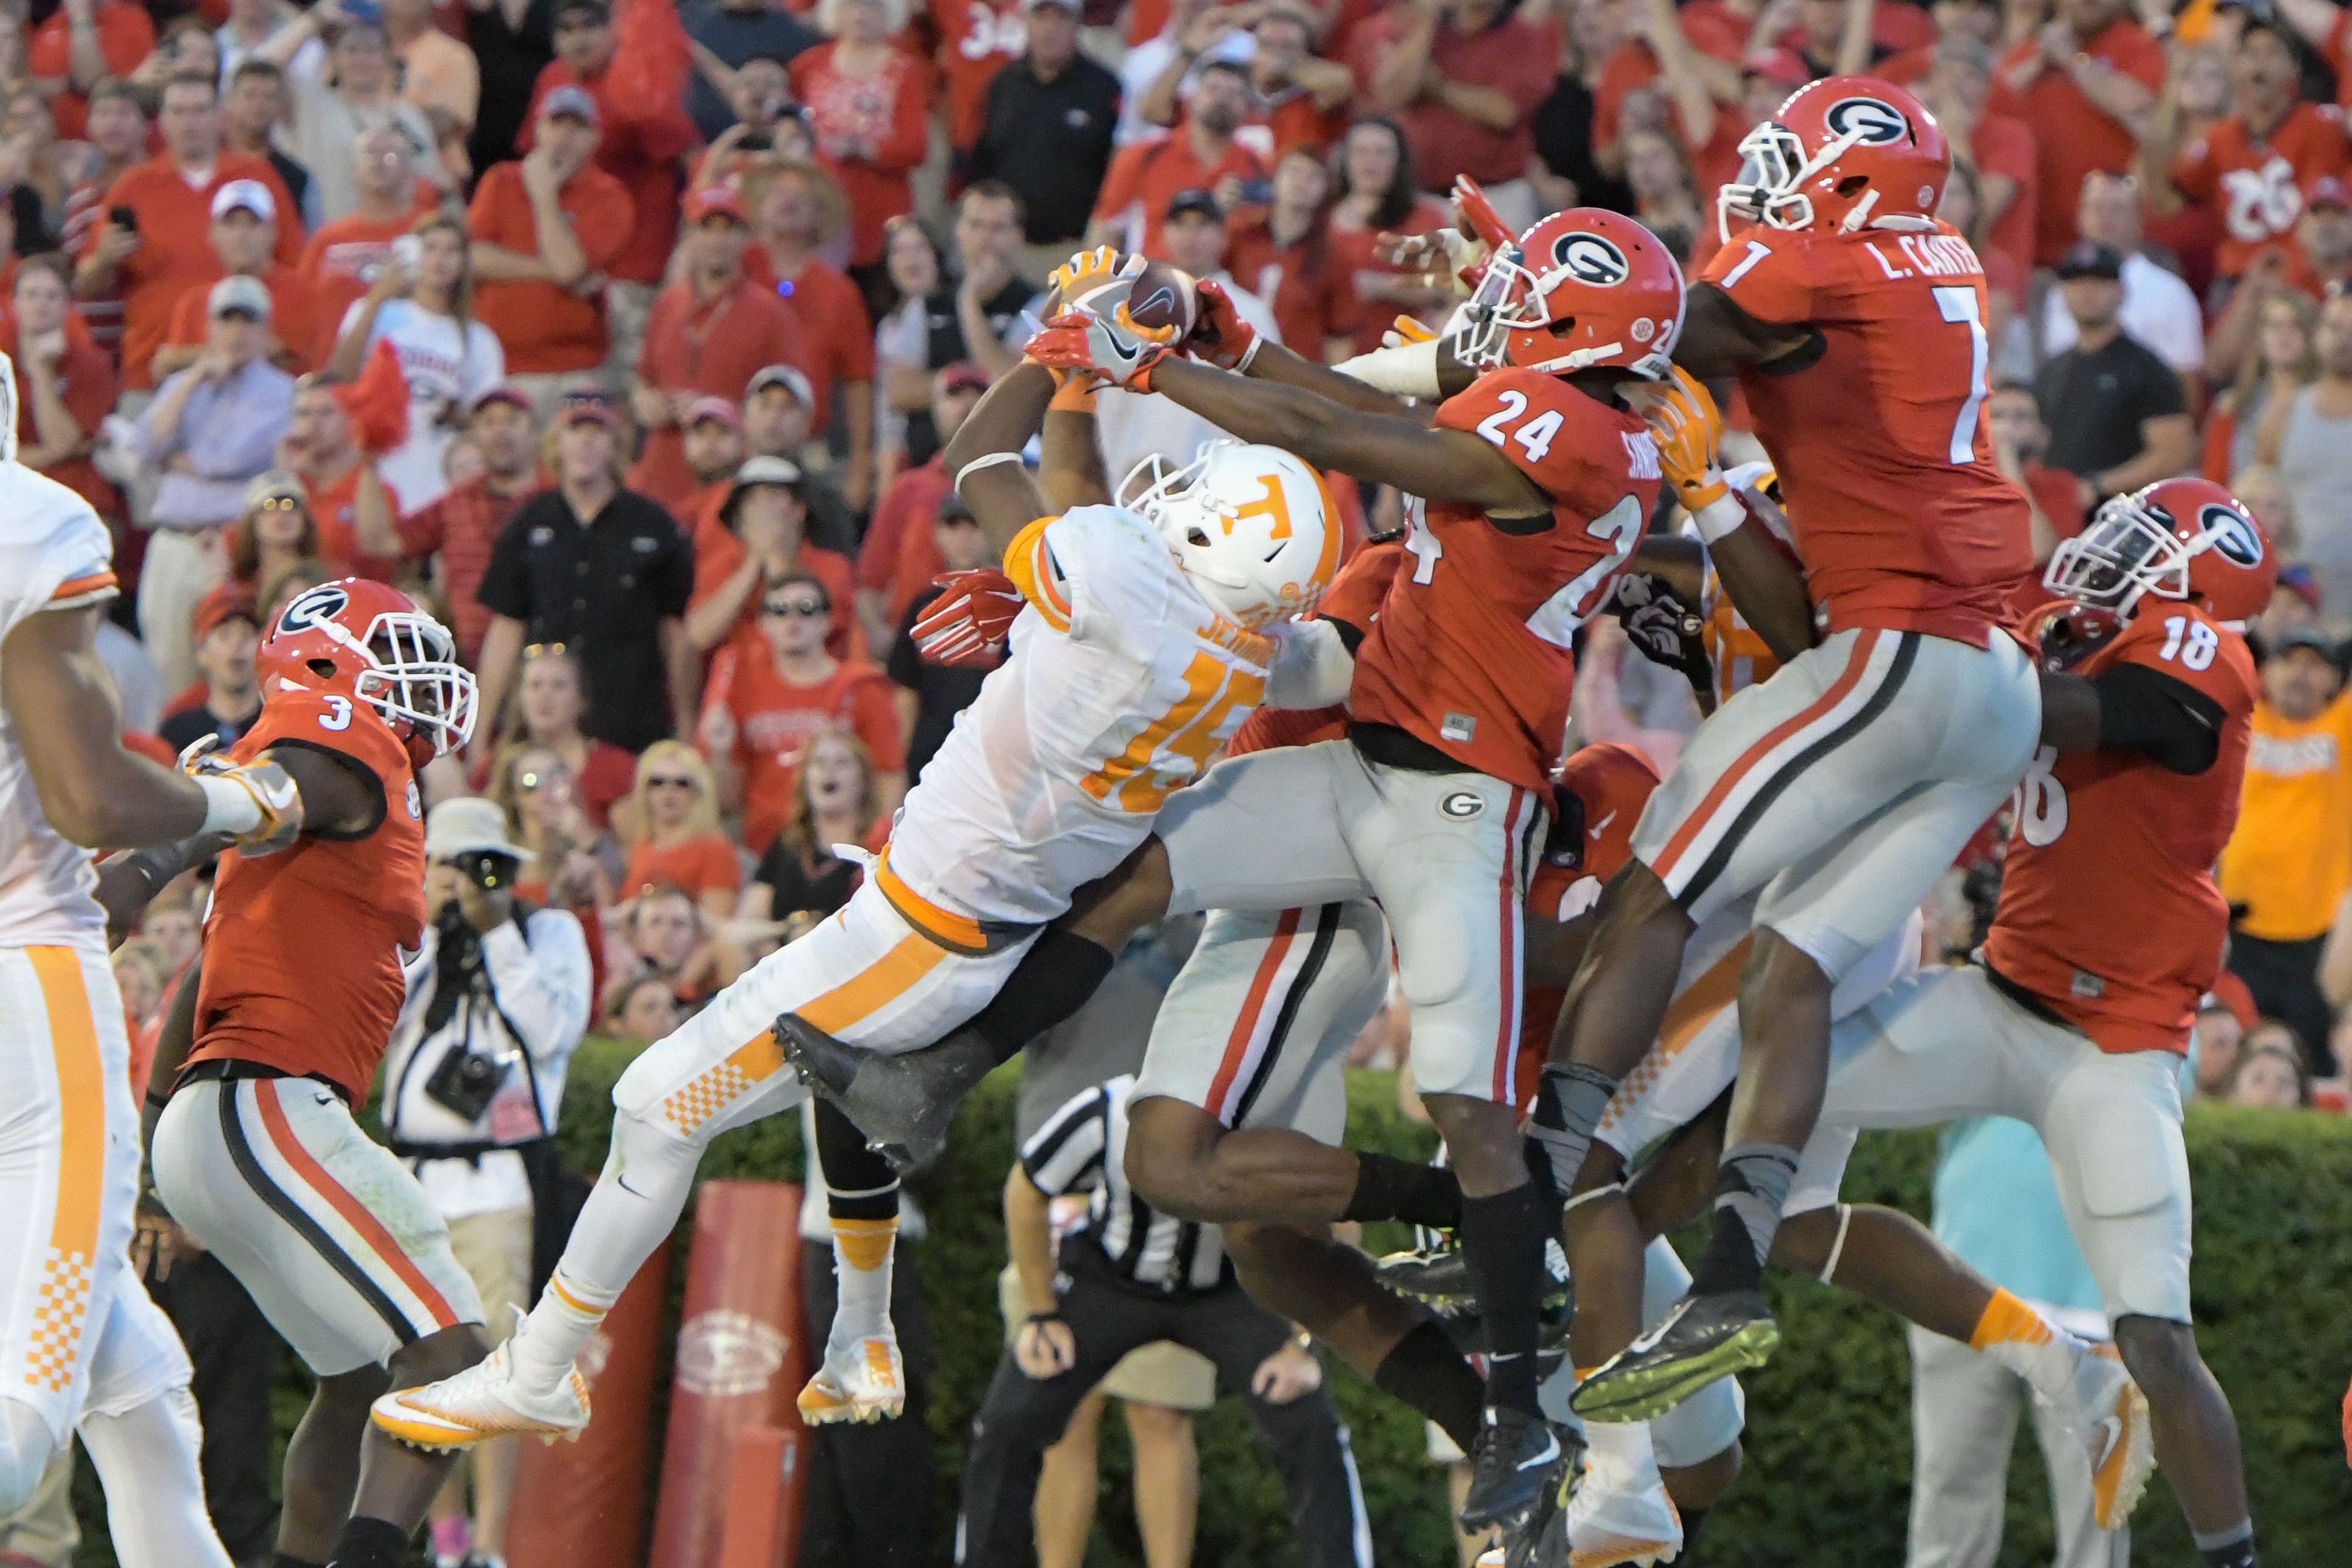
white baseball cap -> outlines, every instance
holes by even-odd
[[[253,179],[236,179],[225,183],[214,195],[211,205],[211,216],[215,219],[239,209],[249,212],[264,222],[274,222],[277,216],[274,197],[267,184]]]

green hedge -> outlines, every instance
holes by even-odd
[[[2352,1270],[2352,1121],[2311,1114],[2198,1108],[2188,1123],[2199,1215],[2195,1302],[2201,1346],[2236,1407],[2265,1560],[2294,1565],[2343,1563],[2352,1556],[2352,1484],[2339,1435],[2338,1407],[2352,1363],[2352,1320],[2341,1308]],[[1788,1336],[1772,1363],[1750,1381],[1746,1472],[1686,1562],[1751,1568],[1882,1568],[1901,1562],[1907,1509],[1910,1440],[1907,1358],[1899,1329],[1885,1314],[1809,1280],[1780,1278],[1772,1287]],[[1008,1070],[982,1086],[963,1112],[950,1153],[921,1184],[931,1232],[919,1249],[939,1363],[930,1421],[939,1440],[938,1519],[950,1518],[966,1429],[1003,1342],[993,1280],[1004,1256],[999,1194],[1012,1154],[1013,1075]],[[1441,1480],[1423,1460],[1421,1421],[1342,1368],[1335,1390],[1353,1436],[1381,1562],[1433,1568],[1453,1562]],[[1277,1567],[1297,1561],[1272,1474],[1256,1458],[1244,1412],[1230,1400],[1201,1424],[1202,1491],[1198,1562]],[[1849,1171],[1847,1196],[1925,1212],[1934,1136],[1866,1135]],[[577,1057],[565,1105],[562,1139],[580,1169],[600,1167],[610,1128],[609,1089],[631,1054],[614,1042],[591,1041]],[[704,1176],[799,1179],[798,1119],[787,1116],[721,1137],[705,1157]],[[2004,1568],[2048,1562],[2052,1542],[2040,1462],[2027,1423],[2012,1460]],[[1350,1082],[1350,1141],[1363,1147],[1425,1156],[1433,1136],[1397,1112],[1392,1079],[1367,1072]],[[1139,1563],[1129,1508],[1123,1441],[1115,1421],[1106,1425],[1104,1500],[1092,1562]],[[2194,1568],[2199,1561],[2160,1476],[2137,1517],[2136,1563]],[[101,1537],[85,1546],[84,1563],[110,1562]],[[1373,1230],[1376,1250],[1402,1242]]]

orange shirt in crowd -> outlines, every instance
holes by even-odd
[[[26,69],[35,80],[63,80],[65,87],[47,100],[60,140],[80,140],[87,131],[87,96],[74,89],[70,80],[70,18],[62,5],[28,35]],[[111,75],[127,78],[155,49],[156,37],[153,22],[143,5],[121,0],[100,0],[94,14],[100,52]]]
[[[836,552],[804,543],[799,551],[795,569],[820,581],[834,606],[826,640],[826,651],[837,658],[864,657],[864,638],[857,629],[854,608],[855,576],[849,560]],[[698,517],[692,535],[695,563],[695,582],[689,607],[705,602],[743,563],[746,552],[733,532],[720,521],[715,500]],[[758,640],[757,621],[760,612],[760,594],[756,590],[747,596],[735,623],[721,643],[741,640],[764,647]]]
[[[323,357],[322,343],[331,348],[331,335],[341,318],[322,319],[313,285],[297,269],[274,265],[259,276],[271,299],[270,333],[293,357],[292,362],[278,361],[279,367],[297,376],[318,367]],[[208,300],[212,282],[189,286],[173,310],[163,346],[199,346],[207,340]]]
[[[2032,272],[2039,199],[2038,160],[2034,133],[2024,121],[1989,111],[1972,128],[1968,138],[1979,172],[1986,174],[2001,174],[2015,182],[2015,194],[1988,234],[1988,248],[2000,252],[2023,274]]]
[[[379,268],[389,259],[392,240],[411,230],[417,217],[436,205],[430,184],[420,182],[420,201],[415,210],[396,219],[377,222],[354,215],[323,225],[304,247],[297,268],[310,284],[321,332],[330,336],[315,351],[321,361],[331,352],[331,338],[352,303],[368,291]]]
[[[2075,237],[2075,218],[2084,176],[2093,172],[2130,173],[2137,152],[2137,142],[2128,128],[2090,101],[2064,68],[2045,65],[2023,92],[2026,120],[2035,133],[2038,174],[2034,262],[2053,266]],[[2132,20],[2119,16],[2083,47],[2083,52],[2158,92],[2164,85],[2168,66],[2163,48]],[[2042,47],[2037,38],[2028,38],[2013,48],[1999,68],[2004,75],[2034,59]]]
[[[741,868],[732,844],[723,836],[715,834],[698,837],[668,848],[657,848],[648,840],[639,845],[629,858],[618,896],[624,900],[632,899],[651,887],[677,886],[698,902],[707,889],[739,890],[741,883]]]
[[[713,661],[705,694],[705,711],[722,707],[730,714],[736,735],[730,756],[744,778],[743,838],[754,856],[763,854],[793,814],[802,761],[811,742],[826,730],[846,730],[858,737],[878,772],[903,772],[905,757],[891,682],[881,670],[859,659],[839,664],[827,680],[807,687],[785,681],[763,643],[745,638],[719,650]]]
[[[1024,11],[1019,0],[930,0],[930,17],[939,38],[936,64],[946,86],[950,139],[959,153],[971,151],[985,125],[987,89],[1003,66],[1025,53],[1027,43]]]
[[[2330,929],[2337,904],[2352,883],[2352,692],[2341,693],[2310,721],[2289,721],[2265,700],[2257,705],[2237,826],[2218,863],[2218,881],[2228,902],[2246,908],[2238,928],[2258,940],[2292,942],[2319,937]]]
[[[1192,189],[1213,189],[1228,175],[1245,182],[1269,178],[1269,169],[1258,154],[1236,141],[1230,142],[1215,163],[1203,164],[1196,156],[1190,135],[1181,131],[1158,140],[1132,144],[1117,152],[1110,163],[1093,214],[1096,222],[1129,222],[1132,233],[1133,214],[1140,208],[1142,253],[1158,256],[1169,203],[1180,193]]]
[[[117,399],[117,380],[108,354],[97,345],[79,316],[69,310],[65,328],[65,348],[57,368],[60,400],[87,437],[94,437]],[[59,463],[42,465],[37,471],[79,494],[103,518],[119,518],[124,514],[120,493],[96,469],[86,454]],[[0,349],[16,367],[16,431],[20,452],[30,452],[40,445],[30,385],[20,348],[17,323],[12,315],[0,315]]]
[[[2322,175],[2341,175],[2352,167],[2352,147],[2347,145],[2343,112],[2333,105],[2296,104],[2270,137],[2256,138],[2242,116],[2230,116],[2180,153],[2172,169],[2172,182],[2187,200],[2214,211],[2221,228],[2217,264],[2222,277],[2239,278],[2262,248],[2291,237],[2303,207],[2301,192]]]
[[[835,43],[826,42],[796,57],[788,68],[794,98],[807,110],[820,150],[856,141],[872,149],[870,155],[848,159],[821,150],[822,160],[841,184],[852,209],[852,264],[862,266],[877,261],[882,254],[883,227],[887,219],[913,210],[910,173],[927,155],[929,122],[919,60],[894,50],[880,71],[868,78],[849,79],[835,69]]]
[[[671,105],[649,119],[635,118],[612,98],[610,68],[591,81],[579,79],[559,59],[544,67],[534,87],[531,103],[517,142],[517,153],[527,153],[531,147],[541,100],[558,86],[582,86],[595,100],[601,130],[593,164],[618,182],[632,202],[617,249],[597,268],[621,281],[652,284],[661,281],[677,238],[683,179],[679,158],[699,141],[699,133],[680,105]],[[580,225],[583,244],[590,230]]]
[[[752,375],[770,363],[803,363],[803,343],[797,318],[772,290],[740,275],[724,290],[707,300],[698,299],[691,282],[679,282],[663,289],[653,302],[636,369],[641,381],[665,393],[695,392],[739,403]],[[686,495],[698,484],[684,460],[682,433],[672,425],[650,432],[641,459],[642,470],[659,494]]]
[[[1318,110],[1308,91],[1294,86],[1280,89],[1254,114],[1248,123],[1263,127],[1272,142],[1268,161],[1276,164],[1294,148],[1303,147],[1318,153],[1331,148],[1344,136],[1350,121],[1351,106],[1345,102],[1328,111]]]
[[[1438,27],[1430,52],[1440,72],[1451,80],[1476,84],[1504,94],[1517,110],[1518,118],[1509,131],[1490,131],[1429,98],[1419,99],[1398,116],[1412,148],[1414,165],[1424,184],[1437,184],[1458,174],[1467,174],[1484,184],[1500,184],[1524,176],[1533,155],[1532,112],[1552,91],[1559,54],[1557,30],[1511,18],[1468,35],[1446,25]],[[1393,7],[1359,29],[1353,63],[1360,83],[1373,80],[1381,56],[1403,32],[1402,7]]]
[[[547,282],[484,280],[478,284],[475,314],[500,338],[509,374],[550,374],[591,370],[603,363],[610,346],[602,303]],[[561,190],[559,201],[583,247],[591,270],[609,270],[630,233],[631,195],[616,178],[593,164],[583,168]],[[525,255],[538,255],[537,224],[522,184],[519,162],[493,165],[479,181],[467,217],[470,237]]]
[[[125,321],[121,361],[126,388],[144,391],[155,386],[151,369],[155,352],[165,342],[173,312],[188,289],[217,280],[224,271],[208,240],[213,195],[231,179],[260,180],[270,189],[279,213],[275,259],[285,268],[298,264],[304,240],[296,205],[273,167],[265,161],[223,152],[206,183],[193,187],[167,155],[156,156],[124,172],[106,194],[105,207],[128,206],[136,214],[141,244],[118,268],[117,286],[123,301]],[[93,252],[109,226],[102,221],[91,226],[82,254]]]
[[[746,249],[744,275],[775,294],[799,325],[803,358],[793,363],[809,377],[814,397],[811,428],[820,434],[830,428],[831,400],[836,384],[871,381],[875,374],[874,331],[861,291],[842,271],[822,261],[812,260],[790,279],[779,279],[768,251],[756,243]]]

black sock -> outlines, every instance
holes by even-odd
[[[1683,1535],[1682,1552],[1686,1554],[1696,1543],[1701,1532],[1701,1528],[1710,1510],[1703,1508],[1678,1509]]]
[[[1348,1221],[1397,1220],[1438,1229],[1457,1229],[1461,1223],[1463,1199],[1458,1178],[1452,1170],[1360,1150],[1357,1184],[1341,1218]]]
[[[883,1154],[869,1148],[865,1135],[834,1105],[820,1097],[815,1103],[818,1165],[826,1188],[829,1217],[839,1219],[891,1220],[899,1214],[899,1177]]]
[[[2209,1535],[2194,1535],[2193,1539],[2205,1563],[2210,1568],[2256,1568],[2256,1556],[2252,1528],[2250,1520],[2234,1528]]]
[[[1384,1358],[1375,1373],[1375,1384],[1434,1422],[1466,1452],[1477,1434],[1485,1386],[1462,1352],[1434,1322],[1423,1321],[1404,1337]]]
[[[1467,1266],[1479,1298],[1488,1349],[1487,1405],[1533,1416],[1538,1415],[1537,1352],[1547,1205],[1533,1183],[1490,1197],[1464,1197],[1460,1235]]]
[[[355,1516],[347,1521],[327,1568],[404,1568],[412,1533],[388,1521]]]
[[[1800,1160],[1797,1152],[1779,1145],[1748,1143],[1726,1150],[1719,1162],[1714,1209],[1714,1230],[1707,1251],[1695,1274],[1693,1292],[1709,1294],[1760,1288],[1762,1262],[1769,1253],[1781,1213]]]
[[[1010,1059],[1037,1037],[1076,1012],[1087,1001],[1113,966],[1114,955],[1093,941],[1051,926],[1042,932],[988,1005],[965,1026],[987,1042],[998,1064]]]

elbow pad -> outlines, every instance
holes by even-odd
[[[1354,661],[1337,627],[1328,621],[1309,621],[1274,627],[1277,653],[1269,669],[1265,705],[1271,708],[1311,710],[1333,706],[1345,701],[1351,685]]]
[[[1334,367],[1338,372],[1394,396],[1434,400],[1442,395],[1438,380],[1438,341],[1433,339],[1357,355]]]

